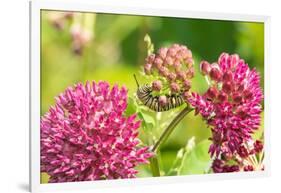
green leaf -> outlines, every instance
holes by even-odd
[[[142,120],[142,126],[146,131],[150,130],[150,131],[155,127],[156,123],[156,121],[154,117],[153,113],[145,110],[147,109],[137,103],[135,99],[135,98],[130,96],[128,99],[128,105],[125,114],[128,116],[132,114],[137,113],[138,117]]]
[[[195,145],[195,137],[194,136],[189,139],[185,148],[185,153],[189,153],[194,149]]]
[[[143,121],[143,126],[144,126],[146,130],[152,130],[155,126],[156,123],[154,118],[152,116],[147,113],[143,112],[144,111],[139,110],[138,115]]]
[[[178,174],[179,173],[179,169],[181,168],[182,161],[184,157],[185,154],[190,153],[193,149],[195,145],[195,138],[194,136],[190,138],[187,143],[185,147],[180,149],[177,153],[176,159],[175,159],[171,168],[169,172],[168,173],[169,176],[173,176]]]
[[[41,179],[40,180],[42,184],[44,184],[48,183],[50,177],[47,173],[43,172],[42,172],[40,176]]]
[[[183,157],[180,168],[179,167],[178,173],[179,175],[196,174],[202,174],[206,173],[207,170],[208,172],[211,163],[211,159],[209,154],[208,151],[209,147],[211,143],[209,140],[204,140],[199,143],[190,151],[186,151]]]
[[[147,33],[144,38],[144,40],[147,44],[147,54],[149,55],[153,53],[154,51],[154,45],[151,40],[150,36],[148,34]]]
[[[137,178],[148,177],[152,177],[152,174],[150,164],[142,164],[138,165],[134,168],[139,172],[136,174]]]
[[[128,103],[125,114],[127,116],[131,115],[138,112],[138,108],[136,103],[133,97],[129,96],[128,99]]]

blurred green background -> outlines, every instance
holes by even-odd
[[[132,75],[139,72],[146,56],[146,45],[143,40],[145,34],[149,34],[154,44],[156,51],[159,47],[175,43],[184,44],[192,51],[195,62],[195,77],[192,83],[192,90],[200,92],[204,92],[208,86],[199,72],[199,62],[204,59],[214,63],[222,52],[237,53],[253,68],[254,66],[261,74],[262,80],[260,85],[264,86],[264,27],[263,23],[238,22],[196,19],[189,19],[161,17],[153,17],[122,15],[106,14],[80,13],[80,19],[69,18],[63,21],[60,17],[63,12],[46,11],[41,11],[41,115],[48,111],[49,107],[54,104],[54,97],[65,90],[67,87],[79,82],[84,82],[87,80],[105,80],[113,84],[125,85],[129,90],[129,95],[132,97],[137,88]],[[194,117],[193,113],[185,118],[183,122],[179,125],[168,140],[161,149],[161,157],[160,164],[163,171],[167,173],[174,160],[179,149],[186,145],[187,141],[194,136],[196,145],[201,141],[210,137],[210,130],[206,126],[199,116]],[[78,54],[73,51],[73,37],[70,31],[74,24],[80,24],[91,34],[91,38],[83,47],[82,52]],[[141,166],[139,176],[151,176],[148,166]],[[150,134],[144,134],[146,131],[140,131],[144,143]],[[56,23],[55,19],[63,23],[61,26]],[[162,130],[157,130],[156,135],[160,134]],[[162,117],[171,115],[163,113]],[[143,84],[145,80],[139,79]],[[46,181],[44,175],[42,181]],[[52,14],[58,17],[51,17]],[[263,131],[263,124],[260,130]]]

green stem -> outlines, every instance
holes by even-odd
[[[159,177],[160,175],[159,165],[158,160],[156,156],[154,156],[150,158],[150,166],[152,173],[153,177]]]
[[[193,107],[192,109],[189,105],[183,109],[173,120],[169,125],[164,131],[158,140],[155,144],[152,149],[153,152],[156,152],[160,145],[165,142],[170,135],[174,129],[178,124],[187,114],[193,110]]]
[[[152,149],[152,151],[156,153],[156,152],[161,144],[165,142],[170,135],[174,129],[178,124],[187,114],[193,110],[189,105],[183,109],[173,120],[169,125],[164,131],[158,140],[155,144]],[[157,155],[150,158],[150,165],[152,173],[153,176],[156,177],[160,176],[160,172],[158,160]]]

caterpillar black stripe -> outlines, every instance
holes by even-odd
[[[168,111],[168,110],[181,106],[184,102],[184,100],[182,96],[183,93],[167,95],[165,95],[167,99],[167,103],[164,105],[160,103],[158,95],[154,96],[152,94],[152,87],[147,84],[140,86],[137,80],[135,74],[134,77],[138,87],[137,92],[137,96],[140,101],[146,106],[152,110],[158,112]]]

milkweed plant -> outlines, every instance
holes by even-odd
[[[179,175],[188,174],[188,168],[193,164],[197,164],[206,173],[244,172],[265,170],[263,161],[264,155],[263,140],[255,139],[253,136],[261,124],[261,118],[263,94],[260,84],[260,76],[256,69],[251,69],[247,63],[236,54],[222,53],[215,62],[202,61],[198,65],[194,62],[191,50],[186,45],[174,44],[167,47],[163,47],[154,52],[154,46],[147,34],[144,39],[147,44],[147,56],[143,62],[142,70],[131,75],[136,79],[136,88],[134,97],[128,97],[128,91],[126,86],[110,85],[106,80],[97,82],[88,80],[85,84],[79,83],[69,87],[55,98],[55,103],[41,118],[40,126],[41,130],[41,171],[48,174],[50,183],[132,178],[137,177],[139,165],[147,164],[152,176]],[[160,166],[161,146],[166,142],[182,120],[192,112],[203,119],[211,134],[206,143],[195,145],[194,138],[187,140],[187,145],[179,150],[169,171],[164,173]],[[81,27],[75,26],[75,19],[72,26],[73,46],[75,53],[81,53],[82,48],[87,41],[80,41],[82,36],[86,36]],[[204,76],[207,87],[206,92],[200,93],[192,91],[192,79],[196,76]],[[70,14],[52,16],[51,20],[58,30],[63,30],[65,21],[77,16]],[[189,157],[201,146],[205,146],[202,151],[206,158],[206,163],[188,162]],[[147,141],[141,141],[139,136],[140,130],[145,130]],[[195,74],[194,65],[199,66],[201,74]],[[162,116],[162,112],[167,112],[168,116]],[[158,136],[155,131],[162,131]]]

